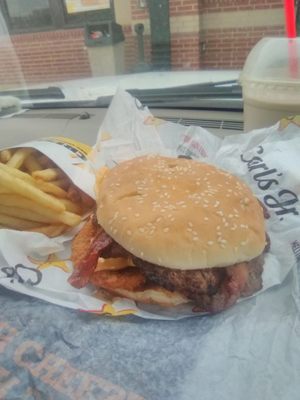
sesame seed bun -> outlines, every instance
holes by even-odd
[[[188,270],[226,266],[253,259],[263,252],[266,242],[263,209],[246,184],[234,176],[211,165],[192,160],[169,158],[158,156],[144,156],[124,162],[109,171],[98,173],[96,182],[97,208],[98,222],[111,237],[132,254],[146,261],[169,268]]]

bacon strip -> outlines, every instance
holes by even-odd
[[[77,263],[76,268],[73,272],[68,281],[73,287],[78,288],[82,288],[87,285],[91,274],[93,273],[95,268],[97,264],[98,258],[104,250],[108,248],[112,244],[113,240],[111,237],[106,234],[104,230],[100,230],[97,234],[91,243],[90,247],[86,253],[86,256]]]

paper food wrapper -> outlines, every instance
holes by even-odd
[[[295,268],[300,258],[300,167],[299,163],[300,145],[300,120],[296,118],[282,121],[269,128],[254,131],[248,134],[232,135],[221,139],[198,127],[187,127],[157,119],[137,100],[124,91],[119,90],[112,102],[99,132],[97,142],[89,156],[90,167],[95,168],[106,165],[110,168],[123,161],[143,154],[159,154],[173,157],[188,156],[194,159],[213,164],[238,176],[250,186],[257,197],[268,209],[270,217],[266,222],[266,228],[271,240],[271,248],[265,257],[262,290],[253,296],[259,296],[261,292],[282,283],[290,272]],[[132,300],[116,299],[111,303],[91,286],[78,290],[69,285],[67,280],[72,271],[72,264],[70,260],[70,241],[74,233],[58,238],[50,239],[38,233],[32,234],[3,229],[0,232],[0,283],[7,288],[66,307],[99,314],[109,314],[115,316],[133,314],[144,318],[161,319],[175,319],[201,315],[190,304],[171,309],[165,309],[155,306],[136,304]],[[93,189],[93,179],[83,182],[81,188],[92,195]],[[78,185],[82,177],[78,174]]]

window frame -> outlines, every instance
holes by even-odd
[[[9,33],[12,34],[33,33],[51,31],[61,29],[83,28],[86,24],[91,22],[114,21],[115,17],[113,0],[110,0],[110,9],[82,12],[72,14],[68,14],[67,11],[64,0],[48,0],[50,13],[52,20],[52,24],[48,26],[34,27],[14,27],[12,24],[7,5],[7,0],[0,0],[0,11],[5,19]]]

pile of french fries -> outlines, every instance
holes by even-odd
[[[47,157],[35,149],[29,148],[20,148],[9,150],[1,150],[0,155],[0,227],[43,233],[49,237],[59,236],[68,229],[79,224],[86,213],[94,207],[94,200],[75,186],[66,174],[60,169]]]

